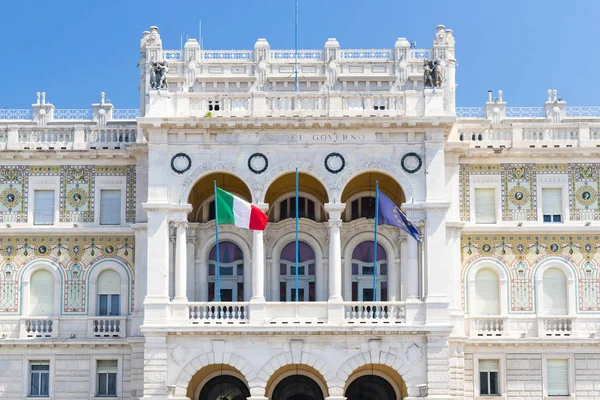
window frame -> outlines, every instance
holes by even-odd
[[[90,386],[93,399],[118,399],[122,398],[123,381],[123,356],[116,354],[106,354],[108,355],[92,356],[90,370],[91,371],[90,378]],[[116,391],[116,395],[112,396],[98,395],[99,391],[98,383],[98,361],[117,361]]]
[[[469,203],[470,202],[469,211],[470,223],[477,224],[475,208],[476,208],[475,199],[475,189],[495,189],[495,194],[494,199],[495,203],[494,205],[496,217],[494,223],[482,223],[479,225],[491,225],[503,222],[502,188],[501,176],[491,175],[474,175],[470,177]]]
[[[57,224],[57,211],[56,207],[57,201],[57,194],[55,189],[48,189],[36,188],[33,190],[32,213],[32,224],[35,226],[41,226],[39,227],[48,226],[52,226]],[[52,223],[36,223],[36,210],[38,209],[38,205],[36,203],[36,192],[52,192],[53,202],[52,219]]]
[[[283,201],[288,201],[288,210],[289,206],[290,199],[295,197],[295,193],[286,193],[275,200],[269,210],[268,215],[270,218],[272,215],[274,222],[279,222],[283,221],[280,216],[280,203]],[[314,202],[315,222],[322,222],[323,216],[327,214],[324,211],[324,205],[317,197],[313,195],[303,191],[299,191],[298,196],[299,198],[303,197]],[[307,217],[301,217],[298,219],[303,219],[312,220]],[[289,217],[288,219],[293,219],[293,217]]]
[[[118,176],[120,177],[110,176],[97,176],[95,179],[95,184],[94,195],[98,202],[98,205],[94,209],[94,224],[103,227],[116,227],[126,225],[126,209],[127,205],[126,202],[127,192],[126,177]],[[101,205],[100,203],[101,199],[101,190],[121,190],[121,198],[120,221],[119,225],[101,225],[100,221]]]
[[[561,222],[545,222],[555,224],[562,223],[562,224],[570,222],[569,197],[569,179],[568,174],[544,174],[539,176],[538,174],[536,195],[537,197],[537,221],[544,224],[543,211],[543,189],[561,189]]]
[[[120,293],[118,294],[97,294],[98,299],[97,301],[97,305],[96,316],[111,317],[116,317],[121,316],[121,295]],[[118,314],[113,314],[109,311],[112,309],[113,296],[119,296],[119,301]],[[106,315],[102,314],[101,313],[101,296],[108,296],[107,299],[107,313]]]
[[[22,377],[22,393],[25,393],[25,399],[54,399],[54,388],[55,366],[55,355],[43,354],[35,355],[27,355],[23,358]],[[49,363],[49,373],[48,392],[48,396],[31,396],[30,390],[31,384],[31,370],[30,368],[31,364],[37,362],[45,362]]]
[[[506,385],[506,365],[505,354],[497,353],[482,353],[482,354],[473,354],[473,368],[474,398],[481,399],[498,398],[505,399],[507,390]],[[498,395],[481,395],[480,368],[480,360],[499,360],[498,383]]]
[[[573,354],[550,353],[550,354],[542,354],[542,365],[543,399],[564,399],[571,398],[575,393],[575,379],[574,356]],[[567,384],[569,393],[566,395],[549,395],[548,392],[549,389],[548,384],[548,371],[547,366],[548,360],[567,360],[567,374],[568,384]]]
[[[122,212],[123,208],[123,191],[120,189],[115,189],[101,188],[99,191],[99,197],[98,195],[99,203],[99,207],[98,224],[102,226],[119,226],[123,224]],[[103,205],[102,194],[104,192],[116,192],[117,190],[119,193],[119,220],[117,224],[109,223],[102,223],[102,209]]]

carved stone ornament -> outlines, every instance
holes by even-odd
[[[343,170],[345,166],[345,160],[343,156],[339,153],[330,153],[325,157],[324,165],[327,171],[333,174],[337,174]]]
[[[179,174],[182,174],[186,172],[191,168],[192,162],[190,156],[184,153],[177,153],[172,157],[171,162],[171,167],[173,171]]]
[[[421,348],[415,343],[414,343],[409,346],[408,347],[405,352],[406,359],[413,365],[418,363],[421,361],[423,354]]]
[[[412,174],[420,170],[422,166],[422,160],[419,154],[413,152],[409,152],[402,157],[401,162],[401,166],[404,171],[408,173]]]
[[[248,159],[248,166],[249,170],[255,174],[261,174],[267,170],[268,166],[268,160],[266,156],[262,153],[253,153]]]

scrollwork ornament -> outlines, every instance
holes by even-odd
[[[404,155],[401,160],[401,166],[404,171],[410,174],[411,174],[415,173],[421,169],[422,165],[422,159],[419,154],[418,154],[414,152],[409,152]],[[417,164],[412,166],[410,165],[406,165],[411,162],[409,161],[414,158],[417,161],[412,163]]]
[[[171,167],[173,171],[179,174],[182,174],[186,172],[191,168],[192,162],[190,156],[184,153],[177,153],[172,157],[171,162]]]
[[[345,167],[345,160],[343,156],[339,153],[334,152],[327,155],[324,161],[324,165],[327,171],[333,174],[336,174],[342,171]],[[335,168],[330,166],[330,160],[338,158],[340,164]]]
[[[268,160],[266,156],[262,153],[253,153],[248,159],[248,166],[249,170],[255,174],[262,174],[267,170],[268,166]],[[260,165],[261,161],[263,163],[262,168]]]

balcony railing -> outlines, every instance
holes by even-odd
[[[58,319],[49,317],[33,317],[29,318],[21,319],[20,324],[20,338],[54,338],[58,337]]]
[[[189,303],[189,321],[193,324],[244,324],[248,322],[248,303],[220,302],[221,303],[212,302],[208,303]]]
[[[404,322],[404,304],[396,302],[382,302],[378,303],[372,302],[344,302],[344,315],[346,323],[353,324],[376,323],[400,323]]]
[[[522,314],[510,314],[512,315],[474,316],[467,316],[465,319],[468,335],[472,338],[543,338],[573,337],[586,338],[595,337],[600,334],[600,318],[593,315],[578,315],[577,317],[564,315],[548,316],[541,316]]]
[[[498,337],[503,336],[505,329],[505,318],[498,316],[489,316],[485,317],[475,317],[470,320],[470,331],[472,337]]]
[[[126,317],[90,317],[88,320],[88,338],[126,338]]]
[[[550,317],[541,317],[538,321],[538,333],[540,337],[561,337],[572,336],[573,326],[573,317],[565,316],[554,316]]]

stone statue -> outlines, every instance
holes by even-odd
[[[152,61],[150,64],[150,85],[151,89],[157,89],[157,63],[156,61]]]
[[[151,89],[159,90],[164,88],[168,88],[168,83],[167,85],[166,77],[168,70],[168,66],[166,61],[159,62],[155,61],[151,61],[150,81],[150,85]]]
[[[424,87],[434,87],[433,74],[433,64],[431,60],[424,60],[423,66],[424,76]]]
[[[433,65],[433,82],[435,87],[442,87],[443,79],[442,68],[440,62],[436,60]]]

